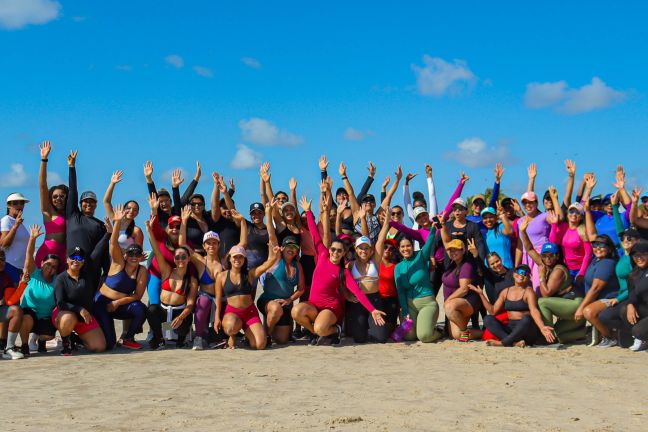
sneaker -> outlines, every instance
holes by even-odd
[[[64,344],[60,353],[60,355],[65,356],[71,356],[72,354],[72,349],[70,345],[68,345]]]
[[[648,341],[644,341],[636,338],[634,338],[634,344],[629,348],[630,350],[635,352],[644,351],[648,349]]]
[[[164,349],[166,346],[164,341],[154,338],[149,341],[149,349],[154,350]]]
[[[193,343],[192,350],[203,350],[203,338],[199,336],[198,336],[194,338]]]
[[[592,326],[591,339],[590,343],[586,346],[590,347],[599,345],[601,342],[601,336],[599,332],[596,328]]]
[[[25,358],[29,357],[30,355],[30,348],[28,344],[22,344],[21,347],[21,352]]]
[[[142,345],[136,342],[132,339],[122,339],[121,344],[122,346],[127,348],[132,349],[138,350],[142,348]]]
[[[30,351],[37,351],[38,349],[38,341],[39,343],[38,335],[34,334],[35,333],[30,333],[29,337],[28,344]]]
[[[467,330],[462,332],[458,340],[458,341],[463,342],[469,342],[471,339],[471,335],[470,330]]]
[[[309,345],[312,346],[318,345],[319,337],[315,335],[314,335],[310,338],[309,343]]]
[[[600,348],[608,348],[613,347],[618,345],[618,341],[615,339],[607,337],[603,337],[599,345],[597,346]]]
[[[340,325],[336,325],[337,330],[336,334],[330,336],[331,340],[331,345],[335,346],[339,346],[341,343],[341,337],[342,329]]]
[[[46,353],[47,351],[47,342],[43,340],[38,340],[37,347],[37,352],[42,353]]]
[[[22,353],[14,346],[15,347],[10,347],[4,350],[2,355],[3,359],[12,360],[23,359],[24,357],[23,353]]]

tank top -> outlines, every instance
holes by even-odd
[[[509,300],[508,295],[509,288],[507,288],[506,296],[504,305],[504,309],[508,312],[525,312],[529,311],[528,304],[523,300],[524,296],[518,300]]]
[[[286,271],[286,263],[282,257],[273,272],[266,273],[263,279],[263,291],[261,298],[265,300],[285,299],[291,297],[299,281],[299,270],[295,259],[290,264],[294,272],[293,277],[289,277]]]
[[[390,266],[385,266],[381,261],[379,269],[379,283],[378,287],[380,296],[384,298],[392,297],[396,297],[398,295],[394,275],[394,271],[397,264],[393,264]]]
[[[112,289],[121,293],[129,295],[135,292],[139,272],[142,266],[138,265],[138,266],[133,279],[129,276],[125,269],[123,269],[116,274],[107,276],[105,280],[105,285]]]
[[[573,284],[571,276],[566,266],[561,264],[557,264],[552,270],[550,274],[557,270],[561,271],[565,274],[565,278],[561,284],[557,292],[552,296],[557,297],[561,297],[571,292],[572,290]],[[550,278],[550,275],[546,276]]]
[[[230,275],[230,271],[228,269],[226,280],[223,288],[226,298],[242,295],[252,295],[252,287],[247,279],[241,278],[241,282],[238,284],[234,284],[231,279]]]
[[[48,234],[52,234],[65,233],[66,229],[66,223],[65,218],[61,216],[57,216],[50,221],[44,224],[46,233]]]

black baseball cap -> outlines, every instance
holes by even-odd
[[[80,198],[80,202],[82,202],[85,200],[93,200],[96,202],[98,201],[95,193],[91,191],[85,191],[81,194]]]
[[[164,196],[171,197],[171,196],[168,190],[164,189],[165,188],[160,188],[158,191],[158,197]]]
[[[376,201],[374,195],[370,194],[368,194],[364,196],[361,201],[362,203],[369,202],[376,203]]]
[[[642,239],[639,241],[634,245],[632,247],[630,251],[631,256],[637,253],[639,253],[643,254],[648,253],[648,241]]]
[[[84,259],[85,259],[86,255],[85,251],[80,247],[78,246],[74,248],[73,248],[71,252],[67,255],[70,257],[74,256],[78,256]]]
[[[341,187],[336,190],[336,197],[341,194],[349,195],[345,188]]]
[[[257,202],[250,204],[249,212],[250,214],[254,212],[254,211],[258,211],[265,212],[265,209],[262,203],[258,202]]]
[[[283,239],[282,244],[283,247],[290,246],[295,246],[298,248],[300,247],[299,243],[296,238],[297,237],[291,236],[287,236],[287,237]]]
[[[142,247],[138,244],[136,243],[132,243],[134,244],[130,244],[125,250],[125,251],[128,255],[129,252],[134,253],[138,256],[141,255],[142,255],[143,251]]]

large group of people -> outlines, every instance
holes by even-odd
[[[319,159],[319,197],[298,197],[296,178],[290,180],[287,192],[272,189],[270,163],[264,163],[259,170],[259,200],[249,204],[248,219],[234,200],[236,184],[214,172],[208,210],[206,197],[196,192],[203,171],[199,162],[192,182],[181,196],[182,174],[178,169],[172,174],[171,191],[155,187],[153,162],[143,164],[149,215],[141,215],[138,200],[113,204],[113,192],[125,173],[115,171],[103,196],[104,220],[95,217],[98,201],[95,191],[77,192],[76,150],[68,154],[69,185],[48,186],[47,165],[53,146],[46,140],[40,147],[39,199],[43,228],[37,223],[27,226],[22,216],[30,201],[22,192],[13,192],[6,198],[7,214],[0,220],[0,337],[3,359],[17,359],[48,351],[48,342],[58,337],[62,356],[83,348],[91,353],[123,348],[157,350],[171,345],[199,350],[216,347],[262,349],[303,339],[312,345],[338,345],[346,337],[359,344],[406,341],[435,342],[448,338],[463,342],[483,340],[490,346],[521,347],[532,345],[582,343],[603,348],[618,346],[635,351],[648,351],[648,200],[639,188],[627,189],[624,168],[617,166],[613,191],[604,195],[594,195],[597,177],[586,172],[574,197],[577,164],[566,160],[567,185],[562,201],[553,185],[544,193],[535,192],[537,165],[529,166],[527,190],[517,199],[503,193],[504,166],[496,164],[494,186],[483,194],[461,197],[470,178],[463,172],[445,207],[439,209],[431,165],[425,165],[427,194],[411,190],[416,173],[404,174],[400,166],[382,182],[379,202],[371,192],[377,168],[370,161],[367,178],[356,195],[344,163],[339,163],[340,186],[336,188],[325,155]],[[403,206],[392,204],[402,182]],[[116,331],[115,320],[122,321],[120,334]],[[151,331],[143,333],[147,320]],[[443,309],[446,319],[438,322]]]

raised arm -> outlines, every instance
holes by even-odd
[[[119,232],[121,228],[122,222],[124,215],[123,205],[118,205],[114,207],[113,216],[112,218],[114,222],[112,229],[112,232],[110,237],[109,250],[110,255],[113,262],[123,266],[124,262],[122,252],[118,241],[119,237]]]
[[[270,163],[266,162],[261,165],[259,174],[260,182],[260,198],[263,205],[267,202],[274,197],[274,193],[272,189],[271,182]]]
[[[521,218],[519,224],[519,230],[521,242],[524,248],[529,256],[538,266],[544,266],[542,259],[540,255],[535,249],[528,235],[527,230],[528,225],[530,221],[529,216],[524,216],[526,217]]]
[[[201,168],[200,162],[196,160],[196,171],[194,177],[185,191],[181,198],[180,206],[184,206],[188,203],[189,199],[194,193],[197,186],[202,173]]]
[[[315,221],[315,218],[311,210],[312,201],[307,200],[306,196],[302,196],[300,202],[300,206],[306,214],[307,222],[309,231],[314,243],[318,255],[324,253],[322,252],[327,252],[326,246],[324,246]]]
[[[614,222],[615,226],[615,231],[619,237],[624,230],[625,232],[625,227],[619,211],[618,192],[611,195],[611,203],[612,205]]]
[[[593,174],[586,174],[585,187],[585,191],[582,197],[582,201],[585,202],[589,202],[591,194],[597,182],[596,176]]]
[[[211,207],[210,211],[212,220],[214,223],[219,221],[221,216],[220,203],[220,192],[219,183],[220,175],[216,172],[212,173],[213,182],[213,186],[210,203]]]
[[[269,255],[267,260],[258,266],[251,270],[250,269],[249,276],[250,282],[251,282],[258,278],[273,267],[277,262],[281,254],[279,245],[273,244],[269,248]]]
[[[34,258],[35,247],[36,239],[43,234],[39,225],[30,225],[30,235],[26,250],[25,259],[25,263],[23,268],[23,272],[29,276],[36,268],[36,264]]]
[[[321,180],[320,187],[320,215],[319,219],[322,225],[323,230],[322,241],[323,245],[327,248],[331,245],[331,236],[329,212],[330,204],[328,203],[332,202],[330,198],[331,194],[330,187],[330,179]],[[338,223],[336,219],[336,230]]]
[[[146,161],[143,167],[144,176],[147,184],[148,194],[155,193],[157,196],[157,190],[152,177],[154,169],[152,161]]]
[[[346,190],[349,197],[349,201],[354,218],[354,224],[356,217],[357,213],[360,206],[357,200],[352,186],[347,176],[347,169],[344,163],[345,162],[341,162],[339,168],[339,172]]]
[[[535,185],[535,181],[537,174],[537,167],[536,163],[532,163],[528,168],[527,170],[528,176],[528,180],[527,191],[530,192],[534,191]]]
[[[69,176],[68,185],[69,189],[66,204],[66,218],[70,218],[75,214],[81,213],[78,206],[78,193],[76,173],[75,166],[76,158],[79,151],[73,150],[75,151],[71,151],[67,158],[67,161],[69,169]]]
[[[586,232],[587,238],[590,242],[595,241],[598,235],[594,220],[590,209],[590,205],[589,200],[585,201],[584,200],[585,222]]]
[[[618,165],[615,175],[616,182],[612,185],[617,189],[617,193],[618,201],[622,203],[627,208],[631,203],[631,198],[626,190],[625,185],[626,175],[624,169],[622,165]]]
[[[428,194],[428,211],[430,216],[437,215],[438,211],[438,206],[436,192],[433,177],[432,167],[426,163],[425,168],[427,180]]]
[[[460,197],[462,193],[465,184],[469,181],[470,177],[463,172],[461,174],[460,180],[454,192],[450,198],[443,212],[442,211],[443,217],[443,221],[447,221],[452,213],[452,204],[456,198]]]
[[[502,163],[497,163],[494,170],[495,181],[493,187],[489,204],[490,207],[495,208],[499,202],[500,187],[501,183],[501,179],[504,173],[504,169]]]
[[[278,245],[278,240],[276,234],[276,230],[274,225],[272,222],[272,216],[273,210],[279,202],[273,197],[272,201],[265,203],[265,210],[266,220],[268,221],[266,225],[269,237],[269,245]]]
[[[549,190],[550,195],[554,210],[555,213],[558,219],[558,221],[562,221],[565,220],[565,215],[563,211],[562,207],[559,202],[558,194],[557,190],[554,186],[550,186],[548,190]]]
[[[571,199],[573,191],[575,180],[576,168],[576,164],[571,160],[566,160],[565,165],[568,175],[564,199],[563,198],[563,203],[565,207],[569,207],[571,203]]]
[[[644,229],[648,229],[648,219],[640,218],[638,210],[640,197],[643,191],[644,190],[637,186],[633,190],[631,198],[632,202],[630,213],[630,223],[636,227]]]
[[[363,198],[367,195],[372,184],[374,180],[374,178],[376,171],[376,167],[370,160],[368,168],[368,176],[362,186],[360,192],[357,197],[357,200],[361,202]]]
[[[103,205],[107,215],[112,221],[114,218],[114,212],[112,202],[112,197],[116,184],[122,181],[123,175],[123,170],[118,170],[113,173],[111,180],[108,186],[103,199]]]
[[[179,190],[180,185],[184,182],[184,178],[182,176],[182,172],[179,168],[172,171],[172,179],[171,177],[172,187],[172,191],[173,203],[172,214],[176,215],[180,215],[183,206],[182,201]]]
[[[44,218],[45,222],[50,222],[52,215],[52,206],[49,197],[49,193],[47,181],[47,167],[48,159],[51,149],[51,145],[50,141],[45,141],[39,146],[40,150],[41,160],[39,171],[39,186],[40,208]]]
[[[153,216],[145,222],[146,229],[151,247],[155,257],[163,279],[168,278],[172,270],[171,266],[167,263],[164,257],[156,239],[154,235],[152,226],[154,222],[154,218],[157,216]]]
[[[414,173],[409,173],[406,175],[405,182],[403,188],[403,201],[405,208],[406,213],[413,224],[415,221],[413,215],[413,208],[411,195],[409,189],[409,182],[418,175]]]

